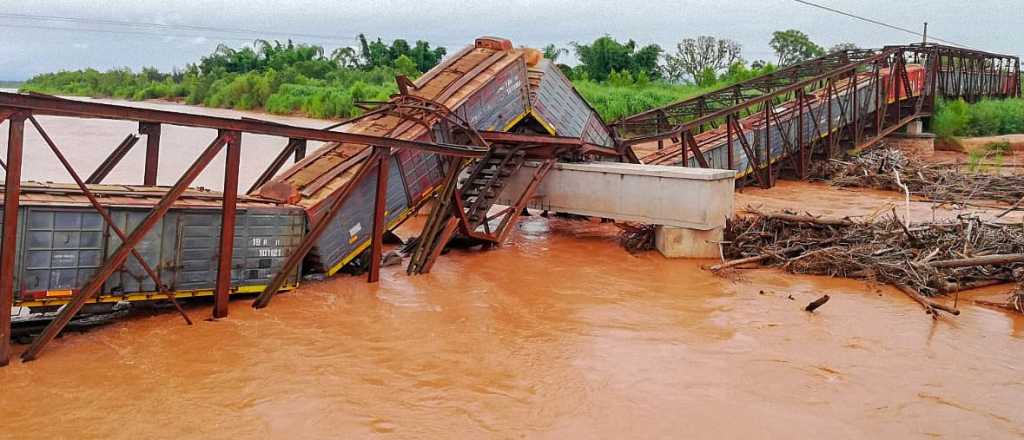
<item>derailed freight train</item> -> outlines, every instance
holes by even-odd
[[[231,280],[232,293],[261,292],[341,188],[354,184],[351,194],[299,269],[292,274],[283,289],[296,288],[302,273],[318,272],[333,275],[370,247],[376,176],[373,170],[354,182],[357,171],[370,154],[367,146],[329,143],[238,201]],[[441,104],[477,130],[527,132],[578,138],[595,145],[614,146],[609,129],[556,66],[533,49],[516,49],[508,40],[482,37],[408,86],[406,93]],[[23,308],[38,312],[52,311],[64,303],[88,281],[120,241],[74,185],[26,183],[22,187],[15,281],[15,321],[29,319]],[[219,193],[189,189],[136,249],[163,282],[160,289],[132,255],[82,311],[95,314],[109,311],[112,304],[213,295],[217,270],[221,198]],[[386,200],[387,229],[394,229],[434,196],[442,179],[442,159],[433,153],[400,149],[391,153]],[[89,185],[123,231],[129,232],[167,191],[166,187]],[[337,128],[341,131],[427,141],[441,130],[390,113],[371,113]]]

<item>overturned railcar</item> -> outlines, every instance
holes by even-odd
[[[527,132],[580,138],[590,143],[610,147],[614,145],[610,130],[556,66],[533,49],[515,49],[507,39],[481,38],[417,79],[406,92],[411,96],[442,105],[475,130]],[[332,275],[354,259],[370,245],[370,230],[372,225],[375,172],[366,173],[358,183],[352,181],[369,154],[366,146],[334,143],[324,146],[256,190],[260,196],[300,206],[306,210],[311,221],[320,218],[339,189],[347,185],[356,185],[351,195],[320,238],[306,260],[309,269]],[[400,150],[392,152],[387,197],[387,230],[395,227],[415,211],[432,196],[442,181],[444,164],[437,154],[417,151]],[[436,125],[428,127],[391,113],[378,113],[362,118],[341,127],[341,131],[385,136],[413,140],[445,140]]]

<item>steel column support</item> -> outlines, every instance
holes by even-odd
[[[727,157],[728,169],[733,170],[735,169],[735,161],[733,149],[733,127],[731,122],[733,117],[732,115],[726,115],[727,149]]]
[[[875,66],[873,79],[875,91],[874,95],[875,119],[875,136],[876,138],[880,136],[882,130],[883,120],[882,104],[888,101],[887,96],[883,102],[882,91],[883,89],[881,81],[881,66],[876,64]],[[899,101],[898,98],[896,101],[898,106]],[[908,100],[912,97],[908,96]]]
[[[143,185],[150,186],[155,186],[157,182],[158,167],[160,150],[161,124],[155,123],[141,122],[139,128],[139,132],[147,136],[147,145],[145,161]]]
[[[833,105],[833,83],[831,79],[828,79],[827,90],[826,94],[827,98],[826,102],[827,114],[827,153],[828,159],[835,157],[835,152],[833,146],[834,141],[833,126],[833,113],[832,109]]]
[[[3,218],[2,244],[0,244],[0,367],[8,365],[10,360],[11,350],[10,346],[11,332],[11,311],[13,306],[14,284],[14,274],[16,259],[16,250],[20,196],[24,129],[24,122],[27,115],[23,113],[15,113],[9,117],[9,133],[7,153]]]
[[[223,140],[219,135],[195,161],[128,237],[111,255],[83,288],[76,293],[31,345],[21,356],[24,361],[30,361],[36,359],[43,348],[64,329],[69,322],[81,309],[87,300],[95,296],[113,273],[120,268],[131,251],[169,210],[173,204],[203,170],[223,146]]]
[[[379,275],[382,257],[383,238],[386,221],[387,190],[390,159],[389,148],[374,146],[374,156],[378,158],[376,166],[377,170],[376,189],[375,193],[373,227],[371,243],[370,269],[368,275],[368,282],[375,283],[379,281]]]
[[[226,153],[222,209],[222,218],[217,276],[214,297],[214,305],[212,315],[214,319],[224,318],[228,316],[228,304],[230,300],[236,217],[241,145],[241,133],[236,131],[230,131],[220,133],[226,144]]]
[[[771,144],[771,125],[770,121],[771,103],[770,101],[764,103],[765,136],[764,143],[765,155],[766,153],[764,171],[765,173],[764,188],[771,188],[774,184],[772,169]]]
[[[307,140],[303,139],[293,139],[293,142],[295,142],[294,151],[294,162],[298,162],[304,159],[307,151]]]
[[[1014,82],[1014,86],[1017,90],[1015,96],[1020,97],[1021,95],[1021,58],[1017,58],[1017,76],[1016,74],[1017,79]]]
[[[861,131],[859,128],[860,120],[859,114],[860,110],[858,87],[858,77],[855,71],[852,74],[852,86],[851,91],[852,95],[851,99],[852,113],[852,119],[853,141],[854,145],[860,145]]]
[[[797,163],[798,167],[797,174],[800,179],[805,179],[807,174],[807,161],[808,163],[807,146],[805,145],[804,132],[805,119],[804,121],[805,94],[803,88],[797,92],[797,130],[796,139],[798,147],[798,159]]]

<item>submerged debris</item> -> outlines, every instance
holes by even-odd
[[[615,223],[620,228],[619,237],[619,242],[625,249],[631,253],[638,253],[654,249],[655,247],[655,226],[641,223]]]
[[[975,200],[988,200],[1017,203],[1024,199],[1024,175],[1000,175],[964,172],[946,165],[928,163],[906,156],[901,150],[889,148],[878,148],[867,151],[847,162],[834,160],[825,163],[814,172],[817,177],[827,179],[834,185],[846,187],[864,187],[903,192],[904,184],[912,195],[923,197],[933,201],[965,203]]]
[[[1014,281],[1024,273],[1024,230],[1018,225],[997,224],[974,217],[962,216],[951,222],[904,225],[896,216],[872,222],[857,222],[847,219],[830,219],[784,213],[767,214],[754,212],[749,216],[740,217],[727,228],[724,250],[725,258],[733,260],[710,268],[715,271],[746,264],[757,263],[779,267],[794,273],[826,275],[875,280],[895,286],[920,303],[930,314],[942,310],[957,314],[956,310],[929,301],[928,297],[984,286]],[[1021,297],[1019,292],[1014,299],[1020,304]]]

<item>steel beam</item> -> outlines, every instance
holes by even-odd
[[[157,186],[158,167],[160,150],[161,126],[159,123],[140,122],[139,132],[147,136],[147,146],[145,160],[143,185],[148,186]]]
[[[234,244],[241,145],[241,132],[222,132],[221,136],[226,142],[226,155],[224,177],[222,212],[222,218],[218,259],[218,266],[212,315],[214,319],[224,318],[228,316],[228,303],[230,299]]]
[[[88,184],[100,184],[118,163],[121,161],[140,139],[137,135],[129,134],[92,173],[84,182]]]
[[[299,146],[302,148],[301,152],[304,157],[305,151],[305,147],[306,141],[301,139],[290,139],[288,143],[285,147],[275,158],[251,186],[246,193],[251,194],[255,192],[262,186],[272,179],[287,161],[288,157],[294,153],[296,162],[301,161]]]
[[[371,254],[370,269],[368,275],[368,282],[373,283],[379,281],[379,275],[382,257],[383,237],[386,221],[387,189],[390,158],[389,149],[384,147],[374,147],[374,155],[378,158],[376,166],[377,170],[376,186],[374,206],[373,228],[371,240]]]
[[[295,143],[294,150],[294,162],[297,163],[304,159],[307,151],[307,141],[304,139],[292,139]]]
[[[24,361],[31,361],[37,358],[42,349],[60,333],[85,304],[87,300],[98,294],[103,285],[115,271],[119,269],[131,251],[169,210],[174,203],[216,155],[225,143],[219,135],[200,155],[190,167],[142,221],[103,264],[84,287],[76,293],[21,356]]]
[[[9,117],[9,132],[7,154],[7,168],[5,178],[2,236],[2,244],[0,244],[0,367],[9,365],[11,352],[10,342],[11,336],[11,315],[14,293],[14,275],[16,263],[18,220],[20,193],[25,119],[27,115],[22,113],[15,113]]]
[[[10,107],[30,110],[37,114],[138,121],[221,130],[237,131],[246,133],[295,138],[327,142],[337,142],[421,150],[455,157],[481,157],[488,150],[480,147],[406,140],[386,137],[333,131],[292,126],[249,118],[235,119],[115,105],[62,99],[56,97],[0,92],[0,107]]]

